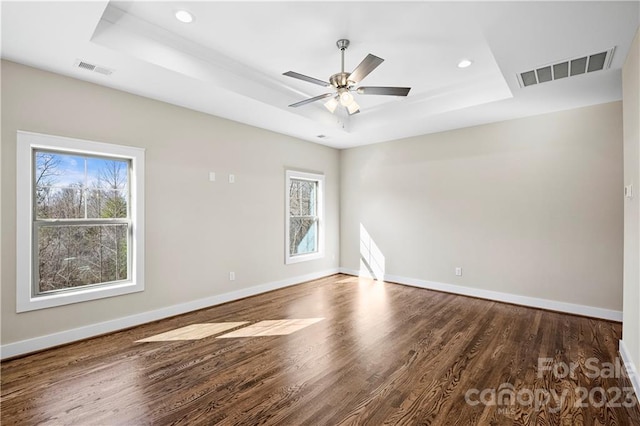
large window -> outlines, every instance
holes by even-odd
[[[287,193],[286,206],[286,263],[292,263],[319,258],[323,256],[323,238],[324,234],[323,207],[324,175],[290,171],[286,172],[286,189]]]
[[[143,149],[22,132],[18,132],[18,217],[17,240],[18,268],[17,308],[18,312],[107,297],[143,290],[143,179],[144,153]]]

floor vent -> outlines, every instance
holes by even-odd
[[[105,75],[111,75],[114,71],[108,68],[96,65],[80,60],[76,60],[74,66],[85,70],[94,72],[99,73]]]
[[[589,55],[568,59],[554,63],[540,66],[534,69],[517,74],[518,81],[521,87],[525,87],[573,76],[598,71],[610,68],[615,50],[615,46],[607,50]]]

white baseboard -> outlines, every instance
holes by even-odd
[[[640,400],[640,375],[623,340],[619,340],[619,352],[621,356],[623,363],[636,395],[636,398]]]
[[[38,337],[7,344],[0,346],[0,360],[37,351],[115,331],[173,316],[205,308],[243,298],[336,274],[340,271],[337,268],[295,277],[279,281],[267,283],[226,293],[137,314],[125,317]]]
[[[340,273],[355,276],[359,276],[360,274],[359,270],[347,268],[341,267],[340,266],[339,271]]]
[[[485,299],[537,308],[584,316],[622,322],[622,312],[614,310],[551,300],[475,288],[418,279],[393,275],[385,275],[385,281],[433,290]],[[358,276],[360,271],[347,268],[340,268],[341,273]]]

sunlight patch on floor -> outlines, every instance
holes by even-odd
[[[199,340],[231,329],[249,323],[246,321],[241,322],[210,323],[198,324],[194,324],[173,330],[136,341],[137,342],[155,342],[170,341],[193,340]]]
[[[308,318],[306,319],[298,319],[270,320],[262,321],[217,337],[218,338],[258,337],[261,336],[271,336],[288,335],[307,327],[324,319],[325,318]]]

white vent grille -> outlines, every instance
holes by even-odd
[[[97,73],[105,75],[111,75],[114,71],[108,68],[101,66],[89,63],[78,59],[75,63],[74,66],[78,68]]]
[[[610,68],[613,57],[616,48],[614,47],[605,51],[579,57],[568,59],[554,63],[540,66],[532,70],[522,72],[517,74],[518,81],[521,87],[525,87],[574,76]]]

